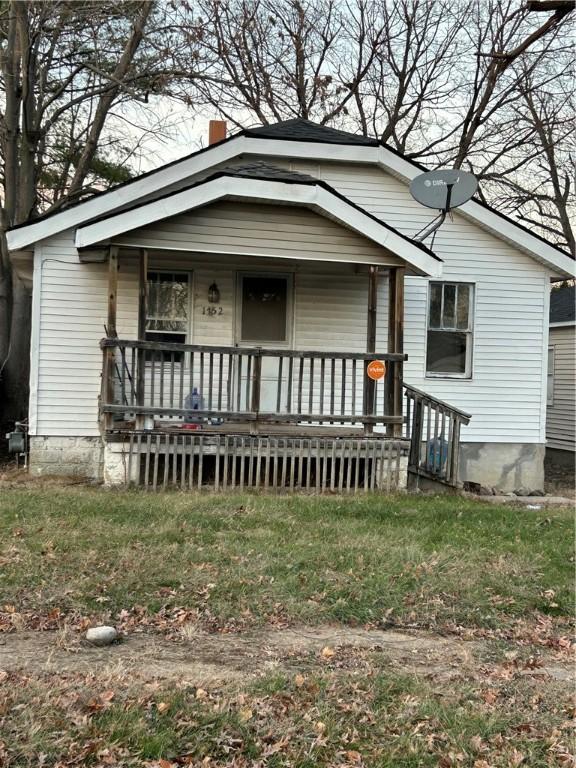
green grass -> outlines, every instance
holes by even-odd
[[[572,615],[573,513],[570,509],[528,510],[492,506],[455,497],[319,497],[230,496],[35,488],[0,492],[0,628],[83,627],[86,620],[109,620],[129,630],[137,625],[169,631],[168,643],[182,616],[209,629],[234,629],[280,623],[404,624],[442,629],[457,625],[491,640],[475,641],[474,660],[448,681],[442,676],[454,668],[449,657],[443,669],[425,664],[408,674],[376,650],[340,652],[332,659],[290,656],[290,666],[245,682],[202,691],[191,685],[163,684],[97,665],[90,672],[0,673],[0,765],[21,768],[73,765],[169,768],[186,765],[238,768],[411,768],[433,766],[468,768],[568,765],[569,759],[567,684],[523,674],[546,645],[532,645],[532,627],[542,626],[542,613],[553,616],[550,632],[563,633]],[[510,647],[522,664],[507,661]]]
[[[446,687],[393,672],[375,663],[369,675],[319,673],[299,678],[284,677],[264,678],[239,693],[208,692],[189,687],[137,691],[120,683],[113,697],[91,683],[66,680],[48,687],[45,681],[15,680],[5,704],[11,714],[4,722],[6,765],[33,768],[42,754],[42,765],[87,765],[159,766],[194,765],[282,768],[314,768],[318,766],[363,766],[367,768],[416,768],[420,766],[465,766],[469,768],[568,765],[569,747],[568,696],[552,687],[544,690],[539,681],[521,678],[510,682],[498,692],[498,705],[486,702],[481,682],[464,682]],[[104,754],[109,762],[98,762]]]
[[[182,607],[208,628],[234,628],[276,622],[406,623],[433,626],[449,623],[473,627],[495,628],[538,611],[566,618],[572,614],[572,511],[568,509],[527,510],[487,505],[455,497],[318,497],[230,496],[109,491],[84,489],[2,490],[0,497],[0,600],[14,615],[86,616],[92,619],[116,618],[122,609],[150,617]]]

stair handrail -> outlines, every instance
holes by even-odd
[[[457,486],[458,480],[460,437],[461,426],[469,424],[472,415],[432,395],[404,382],[404,389],[406,405],[406,415],[405,419],[406,435],[410,440],[410,449],[408,463],[409,471],[417,475],[427,477],[452,486]],[[424,456],[421,455],[424,446]],[[423,434],[426,427],[426,436]]]
[[[468,424],[472,418],[472,414],[466,412],[439,398],[421,390],[408,383],[404,382],[404,389],[412,392],[425,399],[447,408],[461,416],[463,424]]]

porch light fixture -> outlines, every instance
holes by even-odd
[[[214,282],[209,286],[208,293],[208,299],[209,303],[214,303],[216,304],[220,302],[220,292],[216,283]]]

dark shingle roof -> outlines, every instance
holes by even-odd
[[[576,285],[563,285],[559,288],[553,288],[551,292],[550,307],[550,322],[555,323],[574,322],[576,318]]]
[[[263,138],[295,140],[353,145],[378,146],[380,142],[376,139],[318,124],[302,118],[294,119],[243,130],[244,135]]]
[[[232,141],[240,136],[333,144],[364,146],[370,147],[385,146],[387,150],[403,158],[414,167],[424,172],[427,168],[413,159],[404,155],[393,147],[381,143],[378,139],[364,136],[318,124],[301,118],[296,118],[274,124],[256,127],[249,129],[242,129],[215,145],[206,147],[164,165],[160,168],[149,171],[109,189],[96,192],[89,198],[65,204],[61,209],[48,212],[11,227],[9,231],[16,230],[61,214],[66,210],[82,205],[97,196],[105,196],[147,177],[152,179],[158,171],[174,166],[191,158],[211,151],[225,142]],[[507,216],[478,198],[473,198],[476,204],[492,212],[504,221],[508,222],[546,244],[557,249],[560,254],[573,258],[573,256],[555,244],[548,241],[537,233],[529,229],[519,222]],[[311,183],[305,174],[298,174],[298,180],[304,183]],[[294,172],[281,171],[285,174],[294,174]],[[277,175],[275,180],[281,180]],[[427,250],[426,246],[419,245]]]
[[[316,183],[317,179],[303,173],[287,170],[266,162],[256,161],[235,166],[229,166],[218,169],[217,175],[224,174],[235,177],[265,179],[275,181],[297,182],[301,183],[306,182],[311,182]]]

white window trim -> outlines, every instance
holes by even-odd
[[[275,348],[282,349],[291,349],[293,338],[294,298],[294,273],[269,271],[263,270],[246,270],[236,273],[236,294],[235,331],[236,346]],[[241,338],[242,328],[242,313],[243,277],[265,277],[284,278],[287,282],[286,338],[285,342],[274,342],[259,340],[244,340]]]
[[[476,287],[476,283],[465,280],[435,280],[428,280],[425,313],[425,337],[424,360],[424,379],[431,379],[472,381],[474,373],[473,369],[474,357],[473,353],[475,330],[476,300],[477,292]],[[429,328],[429,319],[431,292],[431,287],[432,283],[444,285],[457,285],[464,284],[470,287],[472,294],[470,302],[470,307],[469,327],[468,331],[459,331],[466,333],[470,336],[470,342],[467,346],[467,353],[464,373],[443,373],[427,372],[428,332],[436,330],[440,331],[443,329],[433,329]]]
[[[188,320],[184,343],[188,345],[193,337],[192,321],[193,315],[193,291],[194,287],[193,282],[194,270],[174,268],[171,269],[166,267],[160,268],[155,268],[149,265],[146,280],[148,282],[148,273],[177,274],[186,274],[188,281]],[[145,334],[156,334],[165,333],[162,331],[151,331],[145,330]],[[150,318],[147,312],[145,321]]]
[[[548,345],[547,365],[546,388],[546,403],[547,407],[554,407],[554,395],[555,373],[555,345]],[[548,388],[548,381],[550,376],[552,376],[552,386],[549,395]],[[552,364],[551,371],[549,366],[550,356],[550,351],[552,354],[551,358]]]

